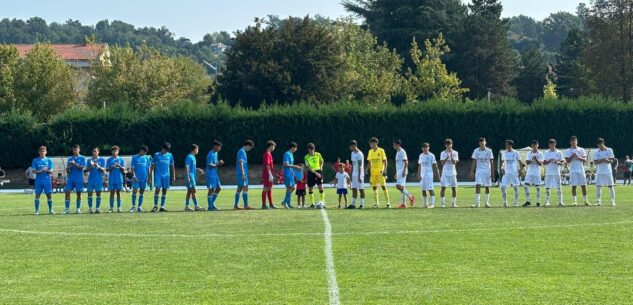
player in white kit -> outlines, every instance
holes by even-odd
[[[612,174],[611,165],[614,161],[615,157],[612,149],[605,146],[604,139],[600,138],[597,141],[597,145],[599,149],[597,150],[594,158],[594,162],[597,168],[596,169],[597,205],[601,207],[602,191],[601,187],[605,186],[609,188],[611,201],[612,206],[616,206],[615,199],[614,179]]]
[[[414,205],[414,196],[406,190],[406,180],[408,173],[408,167],[409,163],[406,151],[402,148],[402,144],[401,140],[393,140],[393,147],[396,151],[396,158],[395,156],[396,171],[395,177],[396,183],[396,187],[401,194],[401,203],[397,208],[405,208],[407,207],[405,203],[407,199],[411,207],[415,206]]]
[[[584,149],[578,146],[578,141],[576,136],[572,136],[570,139],[570,143],[571,147],[565,153],[565,160],[569,165],[570,177],[569,183],[571,186],[573,201],[572,205],[577,206],[577,186],[580,186],[582,193],[585,206],[591,206],[587,198],[587,188],[586,190],[587,183],[584,166],[587,160],[587,154]]]
[[[364,208],[365,197],[364,184],[364,172],[365,174],[364,165],[365,162],[363,153],[358,148],[357,141],[353,140],[349,143],[349,147],[351,152],[352,176],[351,174],[352,201],[351,204],[346,208],[351,209],[355,209],[358,196],[360,192],[360,203],[359,208]]]
[[[541,178],[541,167],[544,162],[544,157],[543,153],[539,151],[539,141],[533,140],[531,144],[531,151],[528,152],[526,157],[527,171],[524,181],[526,201],[522,207],[528,207],[531,205],[530,186],[536,187],[536,206],[540,208],[541,191],[540,187],[542,183]]]
[[[450,187],[452,192],[452,207],[455,208],[457,207],[456,200],[457,193],[456,192],[457,184],[457,180],[456,165],[459,161],[459,157],[458,152],[453,150],[453,141],[450,139],[445,139],[444,144],[446,149],[441,153],[440,157],[440,161],[442,165],[441,186],[441,207],[444,208],[445,206],[445,191],[447,187]]]
[[[490,209],[490,187],[494,178],[494,172],[492,169],[494,166],[494,156],[492,150],[486,146],[486,138],[479,138],[479,147],[473,151],[472,158],[470,176],[471,179],[475,179],[476,187],[475,205],[470,207],[478,208],[480,207],[481,193],[481,187],[485,187],[485,207]]]
[[[430,143],[422,143],[422,152],[419,156],[418,163],[418,178],[420,181],[420,185],[423,197],[424,208],[434,208],[435,200],[434,186],[433,185],[434,177],[439,179],[439,171],[436,159],[433,153],[429,151],[430,147]],[[430,198],[430,203],[431,204],[427,205],[427,191]]]
[[[521,161],[519,152],[513,149],[514,142],[511,140],[506,140],[506,151],[501,154],[501,160],[502,162],[501,167],[503,176],[501,183],[501,188],[503,200],[504,201],[503,206],[508,208],[507,195],[507,187],[511,185],[514,189],[514,206],[519,207],[519,185],[520,187],[519,170]]]
[[[561,174],[560,167],[565,163],[562,152],[557,149],[556,146],[557,143],[555,139],[548,140],[549,150],[544,153],[544,163],[546,166],[545,185],[546,189],[546,201],[545,206],[548,207],[550,206],[550,191],[553,187],[557,190],[557,194],[559,199],[559,206],[564,207],[561,185]]]

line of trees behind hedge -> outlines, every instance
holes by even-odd
[[[421,142],[431,142],[433,152],[440,153],[443,139],[452,137],[463,158],[467,158],[481,136],[489,137],[490,147],[500,149],[506,139],[514,139],[518,146],[527,146],[534,138],[544,143],[550,138],[557,138],[564,148],[569,136],[576,135],[584,147],[595,147],[596,137],[604,137],[620,158],[633,151],[633,141],[629,140],[629,126],[633,120],[633,105],[600,98],[583,98],[576,100],[544,100],[527,105],[511,100],[494,103],[483,102],[451,103],[444,101],[433,101],[400,106],[386,105],[370,107],[351,102],[343,102],[319,107],[305,103],[282,106],[265,106],[257,110],[232,107],[225,103],[212,106],[183,101],[172,106],[144,112],[114,107],[98,110],[91,108],[74,108],[54,117],[46,124],[38,124],[36,119],[26,114],[6,113],[0,116],[0,166],[7,168],[23,168],[28,166],[40,145],[49,146],[49,156],[70,154],[70,145],[77,143],[84,147],[83,154],[89,154],[89,147],[98,146],[106,150],[115,145],[122,147],[122,154],[136,154],[138,145],[147,144],[155,152],[165,140],[171,142],[177,164],[181,166],[191,143],[201,145],[201,161],[215,138],[225,144],[220,157],[230,164],[234,162],[237,149],[245,139],[253,139],[257,146],[251,155],[251,162],[260,164],[265,142],[272,139],[280,145],[274,156],[279,161],[288,142],[295,141],[301,145],[297,157],[303,157],[307,142],[314,142],[329,162],[338,157],[349,159],[348,141],[357,139],[363,145],[372,136],[379,137],[389,153],[392,139],[402,139],[411,156],[417,156]]]

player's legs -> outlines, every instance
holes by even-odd
[[[78,181],[80,182],[76,182],[75,188],[76,200],[76,213],[80,214],[81,213],[82,199],[82,193],[84,189],[84,186],[83,181]]]
[[[320,201],[321,205],[324,205],[325,203],[325,195],[323,186],[322,179],[319,179],[319,181],[317,181],[317,185],[320,195]]]
[[[55,214],[52,205],[53,205],[52,198],[52,185],[50,181],[41,182],[36,180],[34,189],[35,195],[35,214],[38,215],[39,213],[39,209],[41,194],[44,193],[47,199],[47,203],[49,211],[49,214]]]
[[[385,197],[387,204],[386,204],[389,209],[391,206],[390,200],[390,196],[386,186],[386,181],[384,177],[382,177],[381,188],[385,196]]]
[[[440,191],[441,202],[441,206],[442,208],[445,207],[445,200],[446,186],[443,186],[442,184]]]

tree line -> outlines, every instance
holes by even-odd
[[[201,104],[212,104],[225,100],[234,106],[258,108],[265,104],[290,104],[306,102],[316,105],[350,102],[372,105],[417,103],[428,99],[467,102],[490,98],[495,101],[513,97],[526,104],[536,100],[597,95],[629,102],[633,93],[633,12],[633,2],[617,0],[595,0],[590,6],[580,5],[576,13],[554,13],[541,22],[525,17],[501,18],[503,7],[499,0],[473,0],[466,5],[459,0],[347,0],[342,3],[349,12],[361,18],[361,25],[349,17],[333,20],[317,16],[279,18],[275,16],[256,19],[254,24],[231,35],[227,33],[208,34],[199,44],[183,43],[165,28],[137,28],[119,21],[103,21],[92,27],[71,20],[64,24],[47,23],[40,18],[32,18],[25,22],[5,19],[0,22],[0,42],[77,42],[83,37],[86,42],[107,42],[111,44],[111,64],[94,66],[86,100],[78,99],[72,90],[71,72],[43,43],[22,59],[11,46],[0,46],[0,111],[29,111],[42,121],[70,107],[86,107],[119,106],[137,109],[168,107],[182,100],[189,100]],[[217,79],[210,77],[193,52],[182,51],[192,46],[222,41],[232,46],[226,53],[226,69]]]

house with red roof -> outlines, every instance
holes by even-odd
[[[95,63],[108,64],[110,59],[110,52],[107,44],[51,44],[50,46],[59,56],[62,59],[71,67],[79,69],[87,69],[93,66]],[[35,45],[30,44],[30,45],[23,44],[21,45],[15,45],[21,58],[26,56]]]

